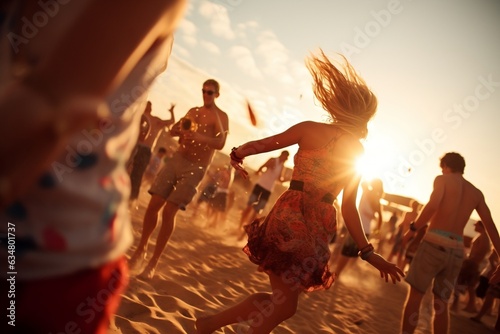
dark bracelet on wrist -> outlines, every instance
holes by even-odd
[[[369,243],[364,247],[359,250],[360,254],[361,253],[368,251],[371,249],[374,249],[373,245],[370,243]]]
[[[230,157],[231,159],[240,164],[243,162],[243,158],[238,157],[235,152],[238,148],[237,147],[233,147],[231,150]]]
[[[409,227],[412,232],[416,232],[418,229],[415,225],[415,223],[416,222],[412,221],[409,226]]]
[[[370,242],[368,245],[359,250],[358,254],[361,258],[363,260],[367,260],[369,256],[371,256],[374,252],[374,248],[372,244]]]
[[[370,251],[363,253],[360,255],[361,259],[366,261],[373,253],[374,255],[374,250],[370,250]]]

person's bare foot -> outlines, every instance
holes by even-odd
[[[128,263],[130,270],[135,270],[141,267],[142,264],[145,260],[147,256],[147,252],[145,251],[140,251],[136,250],[135,252],[129,260]]]
[[[148,281],[150,280],[154,277],[155,273],[155,266],[148,264],[141,274],[140,273],[137,277],[142,280]]]

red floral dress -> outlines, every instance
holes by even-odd
[[[252,262],[259,265],[259,270],[280,276],[287,282],[294,284],[304,291],[311,291],[330,288],[334,280],[334,275],[329,271],[328,264],[330,253],[328,245],[336,230],[336,211],[333,205],[322,200],[323,196],[330,191],[335,197],[336,185],[339,180],[338,172],[343,163],[334,157],[334,149],[337,141],[335,137],[331,142],[322,148],[310,150],[299,149],[294,159],[295,164],[292,179],[304,182],[303,191],[287,189],[278,199],[267,217],[256,220],[245,228],[248,235],[248,242],[243,250]]]

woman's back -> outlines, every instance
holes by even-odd
[[[347,180],[355,171],[354,169],[356,156],[362,154],[362,147],[359,141],[351,135],[335,126],[322,123],[307,122],[307,131],[304,135],[299,143],[299,149],[294,159],[294,169],[292,177],[293,179],[302,181],[306,184],[314,185],[314,188],[321,189],[331,193],[336,197],[343,188]]]

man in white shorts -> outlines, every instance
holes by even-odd
[[[247,206],[242,213],[240,221],[240,228],[242,228],[244,224],[252,222],[260,212],[264,209],[271,194],[274,188],[276,180],[282,179],[282,173],[285,163],[289,156],[289,152],[285,150],[281,152],[280,157],[271,158],[256,171],[256,175],[262,173],[259,179],[255,185],[249,198],[247,204]]]

